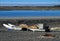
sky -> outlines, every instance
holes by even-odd
[[[51,6],[56,5],[60,5],[60,0],[0,0],[0,6],[20,6],[18,5],[23,6],[28,6],[26,5],[33,6],[40,6],[38,5],[43,6]],[[25,3],[21,3],[22,2],[26,2]],[[27,1],[29,3],[26,3]],[[33,2],[35,4],[32,4]],[[21,2],[19,3],[17,2]],[[30,3],[31,1],[32,3]],[[16,3],[13,3],[14,2]],[[38,3],[35,3],[36,2]]]
[[[60,0],[0,0],[0,2],[60,2]]]

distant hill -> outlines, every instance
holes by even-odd
[[[54,6],[0,6],[0,10],[60,10],[60,5],[56,5]]]
[[[55,5],[55,7],[60,7],[60,5]]]

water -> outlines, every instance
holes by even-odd
[[[31,17],[37,16],[35,17],[40,16],[38,17],[43,16],[60,16],[60,10],[1,10],[0,13],[0,17],[30,17],[33,16]]]

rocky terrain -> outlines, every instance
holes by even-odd
[[[43,35],[47,32],[36,32],[24,31],[14,31],[12,30],[8,31],[4,30],[0,30],[0,41],[60,41],[60,32],[48,32],[48,33],[56,35],[56,37],[52,38],[42,38],[41,35]]]

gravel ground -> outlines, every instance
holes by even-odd
[[[11,30],[11,31],[4,30],[0,30],[0,41],[60,41],[60,32],[47,32],[55,35],[57,36],[54,38],[41,38],[40,35],[44,35],[46,32],[36,32],[24,31],[15,31]]]

